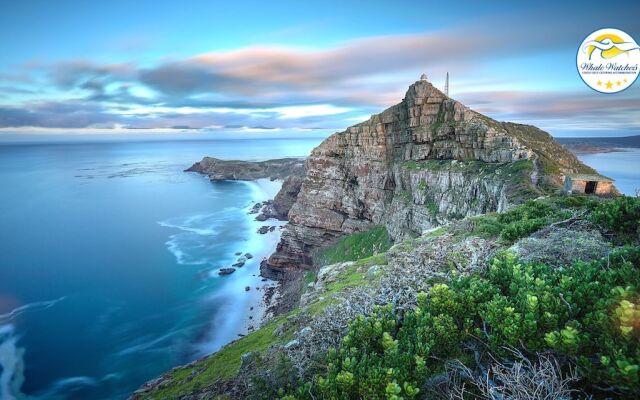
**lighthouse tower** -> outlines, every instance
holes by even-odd
[[[446,78],[444,90],[444,94],[447,96],[449,96],[449,75],[447,71],[446,76]]]

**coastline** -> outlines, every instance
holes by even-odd
[[[254,205],[269,200],[273,200],[283,184],[282,180],[271,180],[266,178],[247,181],[241,181],[253,190],[252,203],[245,209],[251,229],[249,248],[259,249],[253,256],[251,270],[254,284],[248,292],[251,298],[251,304],[244,318],[243,329],[245,334],[259,328],[269,317],[268,311],[269,305],[265,298],[268,292],[275,290],[278,286],[278,282],[261,276],[260,271],[260,263],[274,253],[281,236],[281,230],[287,222],[278,220],[274,218],[270,218],[265,221],[259,221],[254,218],[259,214],[251,213]],[[258,233],[258,229],[264,225],[277,227],[272,231],[262,234]]]
[[[260,261],[270,256],[274,251],[280,239],[280,228],[286,222],[273,219],[261,222],[254,219],[257,214],[250,213],[255,204],[272,199],[282,185],[282,181],[271,181],[265,178],[251,181],[235,181],[248,186],[251,191],[251,201],[239,208],[245,213],[246,237],[229,255],[224,257],[229,263],[220,267],[230,267],[234,261],[248,253],[253,256],[240,267],[232,267],[236,269],[231,275],[219,275],[219,267],[209,270],[210,279],[218,279],[223,281],[223,285],[204,300],[219,306],[221,310],[208,322],[208,327],[194,346],[197,359],[211,355],[230,343],[258,329],[261,325],[268,309],[264,299],[266,292],[277,286],[277,282],[263,278],[260,274]],[[258,233],[258,228],[263,225],[277,226],[278,228],[265,234]]]

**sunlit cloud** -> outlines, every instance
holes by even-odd
[[[582,31],[570,24],[555,24],[555,35],[531,36],[531,28],[514,20],[502,21],[499,16],[439,30],[420,33],[363,37],[320,48],[285,45],[256,45],[228,50],[217,50],[180,58],[164,59],[142,65],[136,61],[105,63],[82,59],[65,60],[58,62],[33,62],[23,67],[33,75],[0,74],[0,106],[0,128],[8,129],[27,126],[70,129],[100,127],[153,128],[226,129],[230,126],[287,129],[342,128],[365,119],[402,99],[407,86],[423,72],[427,72],[431,81],[440,87],[447,72],[452,76],[452,97],[496,119],[538,124],[547,129],[637,129],[640,124],[639,108],[640,94],[638,90],[630,90],[614,98],[592,93],[572,74],[568,79],[571,85],[543,90],[531,89],[540,85],[528,70],[509,72],[513,65],[521,65],[516,59],[523,57],[546,68],[558,51],[573,53],[574,37],[581,37]],[[36,80],[47,89],[44,93],[18,84]],[[606,112],[607,118],[597,118],[598,112]],[[493,24],[499,22],[503,29],[495,29]],[[6,99],[20,99],[14,103]]]

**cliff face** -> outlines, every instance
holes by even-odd
[[[332,243],[343,235],[368,229],[376,225],[385,225],[394,240],[421,233],[424,229],[466,216],[502,210],[509,205],[559,186],[564,172],[590,171],[570,153],[554,141],[549,134],[531,126],[497,122],[470,109],[445,95],[426,81],[419,81],[410,86],[402,102],[367,120],[329,137],[312,152],[306,163],[307,174],[302,183],[299,194],[289,213],[289,220],[276,253],[267,261],[271,276],[281,276],[289,271],[309,268],[311,264],[310,254],[315,249]]]

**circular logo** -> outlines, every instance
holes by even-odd
[[[640,48],[633,38],[621,30],[608,28],[595,31],[586,37],[578,50],[577,59],[578,72],[583,80],[588,86],[601,93],[617,93],[629,87],[637,78],[640,66]]]

